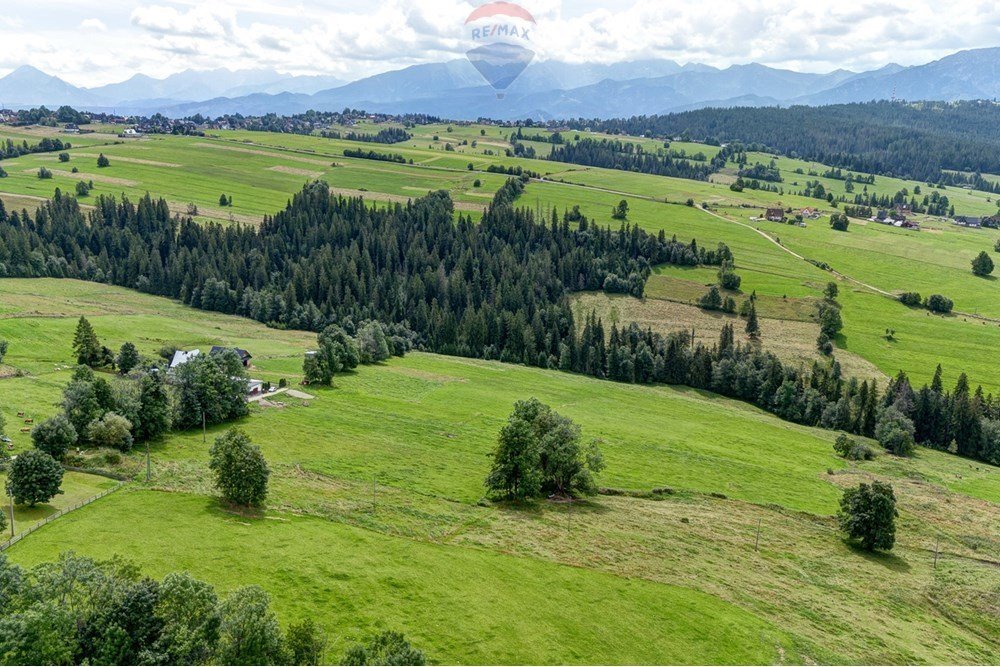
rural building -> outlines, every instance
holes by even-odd
[[[813,208],[804,208],[800,213],[803,219],[817,219],[821,216],[818,210]]]
[[[959,216],[954,220],[954,224],[961,226],[972,228],[982,228],[982,219],[978,217],[964,216]]]
[[[186,363],[196,357],[200,355],[200,350],[196,349],[189,351],[176,351],[170,363],[170,369],[174,369]]]
[[[221,346],[213,346],[210,351],[210,355],[215,355],[220,354],[230,349],[234,351],[239,358],[244,367],[250,368],[251,364],[252,355],[244,349],[238,348],[229,348]]]
[[[247,391],[248,395],[255,396],[263,393],[264,382],[260,380],[254,379],[249,379],[247,382]]]
[[[765,215],[765,219],[769,221],[775,222],[779,222],[783,221],[785,216],[783,208],[767,208]]]

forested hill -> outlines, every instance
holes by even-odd
[[[667,138],[681,136],[717,143],[737,142],[760,144],[784,154],[856,171],[934,182],[942,181],[942,169],[1000,174],[1000,104],[991,102],[925,103],[874,102],[818,107],[705,109],[681,113],[606,120],[575,120],[568,124],[575,129],[589,129],[637,136],[648,135]]]
[[[537,222],[530,210],[515,207],[525,182],[512,178],[501,188],[480,223],[461,216],[456,220],[448,192],[436,192],[404,205],[380,208],[357,198],[333,197],[325,182],[310,183],[282,210],[257,227],[204,225],[170,214],[166,202],[145,196],[136,203],[102,196],[85,215],[74,198],[58,193],[32,217],[26,212],[7,214],[0,205],[0,277],[71,277],[111,283],[178,299],[198,308],[242,315],[270,324],[319,331],[329,324],[374,319],[411,328],[424,348],[448,354],[502,359],[547,367],[574,349],[576,336],[567,293],[579,290],[601,290],[641,295],[652,264],[716,265],[733,257],[726,246],[707,249],[623,224],[619,230],[594,226],[577,209]]]

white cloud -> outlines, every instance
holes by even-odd
[[[79,85],[96,85],[126,78],[137,71],[159,77],[188,68],[270,68],[301,74],[327,74],[355,78],[416,63],[461,57],[470,46],[463,23],[471,9],[486,0],[377,0],[361,4],[355,0],[222,0],[103,0],[101,20],[74,0],[47,0],[44,11],[35,0],[7,0],[0,21],[0,41],[7,47],[0,55],[0,68],[12,68],[27,62]],[[1000,4],[992,0],[873,0],[865,4],[831,0],[670,0],[521,0],[538,21],[531,40],[541,59],[604,63],[643,58],[663,58],[722,66],[752,62],[807,71],[824,71],[837,68],[866,69],[894,62],[906,65],[926,62],[960,49],[1000,45]],[[93,42],[94,31],[106,33],[99,45]]]
[[[105,23],[99,19],[95,18],[86,18],[80,24],[80,29],[102,32],[107,32],[108,29]]]

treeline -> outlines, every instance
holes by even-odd
[[[382,161],[406,164],[407,160],[402,154],[392,154],[382,153],[372,150],[366,150],[359,148],[357,149],[345,149],[343,153],[345,157],[366,159],[371,160]]]
[[[579,372],[620,382],[661,383],[690,386],[748,402],[792,422],[875,438],[895,455],[908,455],[918,443],[1000,465],[1000,399],[984,395],[981,387],[971,392],[967,377],[963,374],[952,392],[943,391],[940,366],[932,383],[915,393],[903,372],[881,393],[877,383],[843,377],[838,361],[816,362],[808,370],[782,362],[778,357],[753,344],[737,344],[732,324],[725,324],[718,343],[711,347],[694,343],[688,331],[663,336],[632,323],[619,330],[615,324],[608,333],[600,320],[591,315],[586,322],[577,351]]]
[[[411,139],[413,135],[401,128],[391,127],[380,130],[376,133],[372,133],[356,132],[352,131],[344,133],[337,131],[323,131],[319,134],[325,138],[384,144],[393,144],[407,141]]]
[[[736,141],[765,144],[786,155],[868,174],[879,174],[936,183],[956,182],[958,176],[945,171],[1000,173],[1000,106],[990,102],[916,103],[882,101],[817,107],[704,109],[674,114],[605,120],[596,119],[569,121],[568,127],[636,136],[674,137],[683,136],[704,140],[715,145]]]
[[[665,154],[647,152],[638,144],[616,140],[585,138],[578,142],[560,145],[554,148],[548,159],[555,161],[590,166],[706,181],[714,169],[705,164],[694,164],[686,160],[676,160]]]
[[[514,207],[525,184],[514,178],[501,187],[480,224],[460,214],[456,222],[453,204],[446,191],[383,209],[368,206],[359,198],[333,197],[326,183],[312,183],[295,195],[285,210],[265,219],[259,228],[199,224],[170,214],[166,201],[143,197],[137,203],[100,196],[85,216],[75,199],[59,193],[34,215],[13,213],[0,220],[0,276],[72,277],[110,283],[178,299],[194,307],[242,315],[276,326],[320,331],[330,324],[370,320],[403,324],[416,333],[415,344],[440,353],[499,359],[545,367],[558,365],[564,346],[575,346],[575,328],[567,294],[571,291],[613,289],[640,295],[652,265],[667,263],[687,265],[718,264],[733,257],[726,245],[708,248],[649,233],[626,223],[617,230],[595,226],[576,209],[538,222],[531,211]]]
[[[55,562],[43,562],[26,569],[11,562],[0,553],[0,664],[22,665],[328,665],[327,638],[311,617],[282,628],[267,592],[258,586],[244,586],[222,595],[212,586],[184,572],[170,572],[161,581],[144,576],[136,565],[119,557],[102,562],[64,552]],[[383,632],[366,643],[351,647],[336,663],[351,665],[379,664],[424,665],[427,658],[399,633]]]
[[[8,139],[0,144],[0,160],[15,158],[28,154],[54,152],[68,150],[73,146],[68,142],[64,142],[57,138],[53,139],[46,136],[36,144],[29,145],[25,139],[19,144],[15,143],[12,139]]]

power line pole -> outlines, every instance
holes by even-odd
[[[15,536],[14,515],[14,499],[12,493],[9,497],[10,515],[10,536],[12,540]]]

